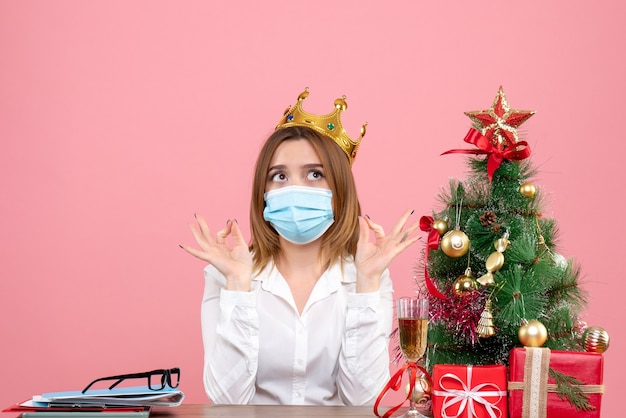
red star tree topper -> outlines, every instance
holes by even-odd
[[[500,87],[491,108],[489,109],[477,111],[469,111],[464,113],[473,121],[475,127],[484,136],[492,139],[492,144],[501,147],[510,147],[518,142],[517,128],[535,113],[534,111],[511,109],[509,105],[502,87]]]

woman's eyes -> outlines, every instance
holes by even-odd
[[[317,170],[311,170],[307,175],[307,180],[314,181],[316,181],[324,178],[324,174],[321,171]]]
[[[322,171],[318,170],[311,170],[305,175],[305,180],[310,181],[318,181],[323,179],[324,175]],[[280,183],[287,182],[289,179],[286,173],[282,172],[276,172],[274,173],[270,173],[270,180],[273,182]]]
[[[285,173],[279,172],[278,172],[270,175],[271,181],[276,182],[284,182],[288,180],[288,179]]]

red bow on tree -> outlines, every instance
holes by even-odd
[[[438,249],[440,236],[437,230],[433,228],[434,219],[430,216],[422,216],[420,219],[420,228],[421,230],[429,233],[424,260],[424,270],[425,282],[427,289],[431,295],[443,300],[448,299],[437,288],[428,272],[428,263],[429,251]]]
[[[502,87],[500,87],[491,108],[477,111],[464,112],[473,122],[473,127],[465,137],[464,141],[476,146],[478,150],[450,150],[441,155],[457,153],[470,154],[488,154],[487,170],[490,182],[493,174],[499,167],[504,159],[509,160],[521,160],[530,156],[530,148],[526,141],[519,141],[517,128],[535,113],[535,111],[511,109],[509,105]]]
[[[519,141],[509,147],[505,147],[501,144],[494,145],[490,138],[482,134],[475,128],[471,128],[464,139],[465,142],[475,145],[478,149],[474,150],[464,149],[457,149],[446,151],[440,155],[453,154],[484,154],[488,155],[487,170],[489,179],[491,182],[494,173],[499,167],[504,159],[509,160],[522,160],[530,156],[531,152],[527,141]]]

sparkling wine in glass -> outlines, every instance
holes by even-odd
[[[398,327],[400,346],[402,352],[408,362],[416,362],[420,360],[425,352],[427,344],[428,316],[428,299],[413,297],[405,297],[397,300],[397,309]],[[409,409],[404,416],[414,418],[425,417],[417,410],[414,400],[413,394],[409,395],[410,405]],[[415,375],[416,384],[420,384],[420,379]],[[408,369],[409,374],[413,373],[412,369]],[[410,380],[413,377],[409,375]]]

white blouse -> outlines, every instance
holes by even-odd
[[[353,261],[344,261],[343,271],[339,262],[332,265],[318,280],[300,316],[287,283],[273,264],[268,265],[253,281],[251,292],[231,291],[225,289],[226,280],[213,266],[207,266],[204,271],[205,289],[202,304],[202,331],[205,355],[204,366],[204,384],[207,395],[215,404],[283,404],[306,405],[372,405],[389,379],[389,340],[393,318],[393,290],[388,271],[382,274],[379,291],[368,293],[356,293],[356,269]]]

